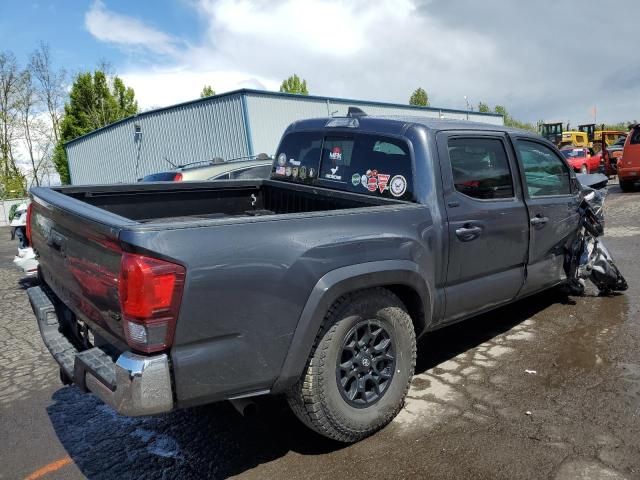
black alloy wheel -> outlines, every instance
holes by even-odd
[[[352,328],[346,336],[336,367],[336,376],[340,393],[347,403],[358,408],[368,407],[376,402],[383,396],[391,382],[395,371],[395,350],[392,338],[380,322],[373,320],[362,320]]]

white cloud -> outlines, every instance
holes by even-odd
[[[468,78],[464,71],[495,59],[495,49],[487,39],[477,34],[462,35],[417,13],[413,0],[379,0],[374,7],[367,0],[287,0],[264,2],[260,0],[200,0],[195,6],[206,28],[199,45],[179,45],[171,37],[148,27],[137,20],[110,12],[100,3],[95,3],[86,19],[96,16],[114,23],[102,37],[95,28],[88,29],[95,37],[106,41],[126,43],[114,34],[117,24],[137,26],[126,30],[146,33],[126,36],[129,44],[141,45],[143,38],[158,36],[161,40],[144,44],[150,50],[162,54],[174,48],[180,50],[168,61],[159,59],[157,69],[133,68],[120,73],[126,82],[132,85],[143,109],[196,98],[204,84],[211,84],[218,93],[247,86],[277,89],[282,79],[295,72],[308,80],[312,93],[406,103],[412,90],[423,84],[430,92],[441,91],[438,102],[444,106],[464,106],[463,96],[469,92],[464,88]],[[457,85],[460,89],[453,97],[447,93]]]
[[[174,55],[178,53],[179,41],[170,35],[151,27],[136,19],[107,10],[101,0],[95,0],[85,16],[85,26],[92,35],[99,40],[121,46],[143,48],[159,54]]]
[[[212,85],[218,94],[240,88],[276,89],[280,86],[270,79],[253,76],[242,72],[224,71],[200,71],[175,68],[173,69],[160,69],[152,71],[136,71],[126,72],[120,75],[127,86],[131,87],[135,90],[137,99],[142,109],[155,108],[191,100],[197,98],[204,85]]]
[[[603,120],[632,119],[640,109],[640,69],[628,64],[626,47],[635,41],[635,25],[627,21],[640,13],[640,2],[621,0],[631,13],[611,19],[602,17],[601,4],[595,0],[586,0],[580,9],[550,0],[535,2],[504,2],[500,0],[437,2],[425,0],[203,0],[184,2],[197,10],[202,26],[201,37],[195,44],[187,44],[136,19],[111,12],[98,0],[86,15],[87,28],[96,38],[125,47],[142,47],[155,55],[156,68],[128,67],[120,75],[134,87],[142,107],[159,106],[196,98],[204,84],[210,84],[219,93],[249,85],[276,89],[285,78],[294,72],[306,79],[313,94],[406,103],[412,91],[420,85],[428,91],[433,106],[465,108],[465,95],[474,103],[504,104],[514,116],[531,121],[546,118],[574,119],[573,124],[588,120],[590,108],[596,104]],[[616,31],[616,35],[601,36],[585,50],[584,42],[573,41],[576,26],[588,26],[595,17],[601,19],[599,30]]]

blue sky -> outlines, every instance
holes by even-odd
[[[306,79],[312,94],[406,103],[412,91],[419,86],[426,88],[433,106],[465,108],[465,95],[474,103],[504,104],[515,117],[528,121],[557,119],[575,124],[591,121],[593,107],[597,106],[598,122],[640,119],[640,64],[630,61],[630,51],[637,42],[637,26],[640,21],[640,1],[618,0],[615,15],[608,15],[599,0],[582,0],[578,6],[571,0],[482,0],[131,0],[41,1],[3,1],[0,7],[0,49],[13,51],[23,65],[40,40],[49,44],[55,63],[73,73],[94,68],[105,60],[127,84],[133,87],[142,109],[163,106],[196,98],[204,84],[211,84],[218,93],[244,87],[276,90],[282,80],[294,72]]]
[[[126,67],[139,62],[144,63],[146,58],[131,51],[125,51],[113,45],[99,40],[90,33],[85,24],[85,16],[95,2],[86,0],[58,1],[14,1],[3,1],[0,10],[0,30],[3,39],[1,48],[13,51],[20,61],[24,61],[39,42],[44,41],[50,45],[55,62],[73,72],[93,68],[104,59],[118,67]],[[200,30],[200,23],[197,13],[186,1],[163,0],[143,1],[120,0],[107,2],[110,10],[123,13],[134,18],[140,18],[153,27],[189,41],[196,41]]]

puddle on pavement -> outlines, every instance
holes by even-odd
[[[611,365],[611,343],[619,333],[619,329],[629,317],[629,302],[626,295],[618,295],[611,297],[585,297],[580,307],[581,311],[578,316],[577,328],[563,334],[558,337],[560,344],[556,350],[558,354],[555,360],[555,366],[562,368],[571,368],[590,369]]]

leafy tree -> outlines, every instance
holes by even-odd
[[[423,88],[419,87],[412,94],[409,100],[409,105],[426,107],[430,105],[427,92]]]
[[[53,156],[53,161],[58,172],[62,183],[69,183],[70,179],[66,154],[63,144],[92,131],[138,113],[138,106],[133,89],[125,86],[118,76],[108,77],[103,70],[97,70],[92,73],[88,72],[77,74],[69,94],[69,99],[65,104],[63,117],[60,124],[60,139],[55,148]]]
[[[533,132],[538,132],[536,126],[530,123],[520,121],[513,118],[508,112],[504,106],[500,105],[496,105],[494,108],[494,112],[503,116],[505,126],[515,128],[526,130]]]
[[[200,98],[203,98],[216,95],[215,94],[215,90],[209,85],[205,85],[202,90],[200,94]]]
[[[295,73],[293,75],[284,80],[281,85],[279,91],[283,93],[290,93],[294,94],[307,95],[309,94],[306,80],[299,78]]]
[[[490,108],[487,104],[483,102],[479,102],[478,107],[478,112],[483,113],[488,113],[490,112]]]

